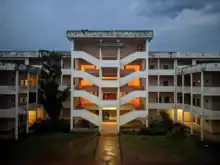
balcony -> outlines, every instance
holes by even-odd
[[[174,108],[174,104],[172,103],[149,103],[149,107],[147,108],[152,109],[168,109],[166,110],[170,109],[173,109]]]
[[[218,96],[220,95],[220,87],[204,87],[203,90],[203,95]],[[192,87],[192,93],[195,94],[201,94],[201,87]],[[187,86],[184,86],[184,93],[191,93],[191,87]],[[178,86],[177,88],[176,86],[176,91],[182,93],[182,87]]]
[[[149,92],[174,92],[175,91],[175,87],[173,86],[149,86],[148,89]]]
[[[175,70],[173,69],[149,69],[148,72],[149,77],[150,76],[161,75],[175,75]]]

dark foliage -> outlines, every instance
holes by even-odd
[[[48,114],[49,118],[54,121],[53,123],[60,118],[60,113],[62,109],[62,102],[63,102],[68,98],[69,94],[69,87],[65,87],[64,89],[60,89],[59,80],[61,73],[61,68],[60,64],[61,56],[62,54],[56,52],[52,52],[44,50],[40,50],[42,68],[41,68],[39,80],[39,93],[40,101],[43,105],[45,110]]]
[[[67,132],[65,133],[69,132],[69,121],[65,120],[43,120],[39,123],[35,123],[30,129],[36,130],[35,131],[35,133],[42,133],[59,132]]]

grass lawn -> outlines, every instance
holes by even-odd
[[[25,165],[26,164],[35,165],[53,164],[53,162],[58,163],[67,164],[78,163],[82,163],[87,161],[90,162],[93,160],[94,153],[96,148],[98,138],[95,133],[52,133],[48,134],[35,134],[28,136],[30,137],[25,137],[15,142],[16,141],[1,142],[1,156],[5,156],[1,160],[5,160],[7,164],[13,163]]]
[[[120,137],[120,141],[122,152],[122,158],[125,165],[132,164],[150,163],[155,164],[161,163],[188,164],[194,164],[201,163],[203,164],[207,162],[212,160],[212,162],[216,161],[216,157],[217,153],[213,154],[209,147],[203,147],[195,143],[191,137],[180,141],[176,141],[168,139],[164,136],[153,136],[129,134],[122,134]]]

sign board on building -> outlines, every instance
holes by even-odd
[[[88,30],[84,31],[83,30],[81,31],[67,31],[67,36],[69,39],[74,38],[100,38],[111,37],[128,38],[136,38],[134,37],[141,38],[150,38],[150,40],[153,36],[153,31],[148,30],[146,31],[86,31]]]

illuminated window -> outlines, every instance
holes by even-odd
[[[25,86],[29,85],[28,84],[28,80],[25,80]]]
[[[20,97],[20,104],[23,104],[24,100],[23,97]]]
[[[23,86],[24,86],[24,80],[20,80],[20,85]]]

